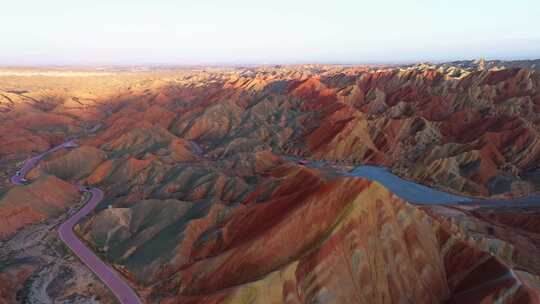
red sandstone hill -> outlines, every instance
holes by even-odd
[[[105,201],[76,229],[80,235],[134,284],[147,303],[306,303],[332,301],[339,303],[389,303],[407,301],[412,303],[467,302],[536,303],[540,284],[540,245],[534,210],[489,208],[419,207],[403,201],[378,184],[342,176],[332,168],[308,168],[289,161],[284,155],[326,160],[335,165],[375,164],[387,166],[398,175],[448,191],[485,197],[523,195],[540,189],[539,146],[540,79],[537,71],[521,68],[482,70],[454,66],[421,66],[383,68],[320,66],[127,73],[98,76],[48,77],[16,77],[3,79],[0,86],[0,142],[0,165],[6,177],[14,172],[16,162],[74,136],[81,147],[68,151],[59,151],[47,157],[29,175],[37,180],[29,186],[11,187],[5,178],[0,186],[0,214],[3,205],[26,209],[25,215],[4,228],[4,236],[37,221],[58,215],[80,196],[63,180],[97,186],[105,191]]]
[[[266,181],[260,190],[257,186],[238,208],[217,203],[205,208],[202,200],[193,205],[184,201],[141,201],[130,207],[104,210],[93,220],[87,222],[82,230],[87,239],[100,245],[114,262],[125,266],[136,276],[131,279],[145,286],[152,286],[148,302],[159,300],[168,303],[235,303],[250,299],[255,303],[281,302],[309,303],[318,299],[333,299],[340,303],[376,303],[397,302],[405,298],[412,302],[433,303],[444,301],[473,303],[490,296],[495,301],[504,298],[507,303],[528,303],[540,300],[536,286],[538,270],[526,267],[533,272],[523,272],[522,267],[531,265],[528,261],[506,255],[504,251],[492,246],[498,243],[485,236],[472,237],[446,218],[434,216],[402,201],[380,185],[363,180],[322,175],[316,170],[289,164],[285,164],[264,173]],[[201,207],[205,210],[190,214]],[[539,247],[532,246],[536,255]]]
[[[18,91],[4,88],[0,99],[5,110],[0,114],[5,145],[0,149],[0,155],[7,159],[17,154],[40,150],[60,141],[65,135],[84,134],[99,122],[103,130],[88,143],[97,147],[104,144],[112,149],[113,139],[124,141],[136,134],[123,134],[129,129],[162,128],[161,135],[152,136],[160,141],[148,145],[161,145],[171,134],[182,140],[194,141],[215,157],[264,149],[352,163],[370,163],[388,166],[400,175],[448,190],[482,196],[497,194],[523,194],[537,189],[537,165],[540,154],[538,139],[538,113],[540,109],[539,77],[536,71],[516,68],[497,70],[462,70],[456,73],[459,68],[416,66],[408,68],[362,69],[333,67],[316,69],[298,67],[277,69],[265,68],[243,71],[181,72],[176,79],[153,75],[117,76],[121,80],[106,86],[99,81],[89,82],[91,95],[84,91],[81,84],[50,84],[48,89]],[[146,147],[140,147],[130,153],[142,153]],[[177,152],[188,158],[191,152]],[[43,102],[51,105],[43,109]],[[62,86],[69,86],[61,92]]]
[[[42,176],[33,183],[29,185],[12,188],[5,194],[0,201],[0,239],[5,238],[26,225],[38,222],[52,216],[58,216],[70,206],[79,201],[80,197],[77,187],[70,184],[53,176]]]

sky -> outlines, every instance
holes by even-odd
[[[397,63],[421,61],[442,61],[483,58],[492,59],[525,59],[540,58],[540,0],[331,0],[326,1],[308,0],[191,0],[17,0],[4,2],[0,11],[0,65],[232,65],[255,64],[328,63],[348,64],[371,63]]]

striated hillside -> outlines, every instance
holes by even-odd
[[[377,183],[342,175],[345,170],[361,164],[384,165],[398,175],[440,189],[465,195],[496,198],[525,195],[540,190],[540,76],[536,70],[523,68],[476,68],[455,64],[400,67],[362,67],[310,66],[134,71],[26,76],[0,76],[0,142],[0,165],[6,177],[13,174],[19,161],[75,136],[79,148],[57,151],[38,164],[27,177],[37,180],[31,185],[12,188],[5,178],[0,185],[0,211],[7,206],[23,207],[40,216],[15,220],[3,229],[0,239],[35,222],[57,215],[80,198],[72,183],[94,186],[105,191],[105,200],[75,230],[101,257],[121,271],[147,303],[434,303],[445,301],[452,303],[534,303],[540,301],[540,241],[536,207],[504,208],[493,206],[416,206],[404,201]],[[327,166],[309,167],[297,164],[292,157],[326,161]],[[47,201],[26,199],[30,195],[53,199],[56,209],[49,208]],[[29,273],[23,266],[10,272]]]
[[[17,154],[41,150],[69,135],[89,133],[94,127],[101,131],[87,143],[117,156],[128,153],[138,157],[145,153],[172,153],[171,158],[196,159],[190,141],[195,142],[197,152],[203,151],[211,157],[225,157],[234,153],[264,150],[357,164],[371,163],[387,166],[399,175],[447,190],[481,196],[500,194],[524,194],[538,189],[537,165],[540,153],[538,138],[538,113],[540,109],[539,77],[536,71],[516,68],[497,70],[473,70],[450,66],[431,66],[422,65],[405,68],[370,69],[364,68],[315,67],[263,68],[248,70],[184,71],[174,78],[148,76],[144,81],[139,74],[118,76],[123,82],[110,88],[95,80],[97,88],[87,89],[72,87],[59,92],[62,83],[36,91],[5,88],[1,94],[3,142],[9,143],[0,150],[5,160]],[[95,91],[104,86],[103,96]],[[81,97],[92,93],[91,97]]]
[[[80,197],[77,188],[54,176],[42,176],[33,183],[28,185],[11,189],[4,195],[0,201],[0,238],[5,238],[26,225],[38,222],[52,216],[58,216],[68,209],[69,206],[78,202]]]
[[[404,299],[416,303],[436,303],[444,300],[460,303],[466,300],[473,303],[487,297],[507,303],[529,303],[540,299],[537,292],[539,248],[537,244],[527,245],[529,260],[513,253],[514,244],[503,237],[499,240],[465,231],[446,217],[428,213],[404,202],[378,184],[359,179],[339,177],[287,163],[263,173],[265,180],[248,195],[239,206],[217,203],[207,206],[201,201],[193,203],[175,200],[142,200],[129,207],[105,209],[81,228],[82,235],[102,248],[102,254],[115,264],[125,266],[132,280],[148,292],[148,302],[162,301],[166,303],[242,303],[246,301],[254,303],[307,303],[331,300],[340,303],[394,303]]]

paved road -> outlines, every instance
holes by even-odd
[[[472,202],[471,198],[464,196],[457,195],[431,188],[427,186],[404,179],[394,174],[388,169],[383,167],[367,165],[358,166],[350,171],[345,171],[345,169],[337,167],[330,162],[322,161],[310,161],[291,156],[285,156],[285,159],[296,162],[305,166],[317,169],[326,167],[331,168],[337,173],[346,176],[366,179],[377,182],[381,184],[399,197],[411,203],[420,205],[425,204],[454,204]]]
[[[92,188],[86,189],[82,187],[82,191],[88,192],[92,195],[88,202],[74,215],[66,221],[62,223],[58,230],[60,237],[65,244],[108,286],[118,299],[122,303],[130,304],[141,303],[137,295],[119,275],[118,273],[107,265],[101,260],[87,247],[79,240],[73,231],[73,227],[84,217],[90,213],[99,203],[103,198],[103,192],[97,188]]]
[[[379,182],[395,194],[410,203],[421,205],[458,205],[498,207],[540,207],[540,193],[532,193],[521,197],[505,199],[485,199],[469,197],[445,192],[411,181],[402,178],[394,174],[387,168],[369,165],[365,165],[359,166],[350,171],[346,171],[337,167],[330,162],[322,161],[309,161],[293,156],[282,156],[287,160],[299,163],[312,168],[322,168],[324,167],[333,168],[336,172],[346,176],[362,178]]]
[[[18,185],[22,185],[27,182],[25,178],[26,174],[45,156],[48,154],[63,148],[71,148],[78,147],[74,140],[70,140],[52,148],[38,155],[26,160],[22,167],[17,174],[11,177],[11,183]]]
[[[534,193],[521,197],[505,199],[482,199],[453,194],[438,190],[412,181],[406,180],[392,173],[389,169],[375,166],[360,166],[345,174],[348,176],[360,177],[376,181],[382,184],[395,194],[407,201],[414,204],[445,205],[457,205],[455,204],[474,206],[503,207],[540,207],[540,193]]]
[[[99,203],[103,198],[103,192],[97,188],[92,188],[80,187],[81,192],[88,192],[92,195],[86,204],[70,218],[60,225],[58,231],[61,239],[80,259],[87,266],[105,283],[121,303],[126,304],[140,304],[141,302],[137,295],[121,277],[118,273],[101,260],[87,247],[77,237],[73,231],[73,227],[84,217],[90,213]],[[63,148],[67,148],[76,147],[75,141],[71,140],[27,160],[17,174],[10,178],[13,184],[20,185],[27,183],[25,176],[43,157],[50,153]]]
[[[383,167],[364,165],[365,166],[360,166],[351,171],[346,173],[347,176],[359,177],[379,182],[393,193],[407,201],[414,204],[451,204],[471,202],[471,198],[464,196],[449,193],[442,191],[411,181],[402,178],[394,174],[389,170]]]

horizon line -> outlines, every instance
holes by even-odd
[[[227,67],[231,68],[252,67],[275,66],[296,66],[309,65],[322,66],[326,65],[333,66],[389,66],[419,64],[439,64],[479,60],[483,59],[488,62],[493,61],[507,62],[518,61],[536,61],[540,60],[540,56],[538,57],[495,58],[486,58],[482,57],[457,59],[437,60],[395,60],[381,61],[377,60],[371,61],[359,61],[341,62],[337,61],[305,62],[297,61],[299,62],[251,62],[239,63],[225,62],[221,63],[217,62],[199,63],[183,63],[165,62],[161,63],[157,62],[137,63],[57,63],[51,64],[47,63],[35,64],[10,64],[0,62],[0,68],[182,68],[205,67]]]

